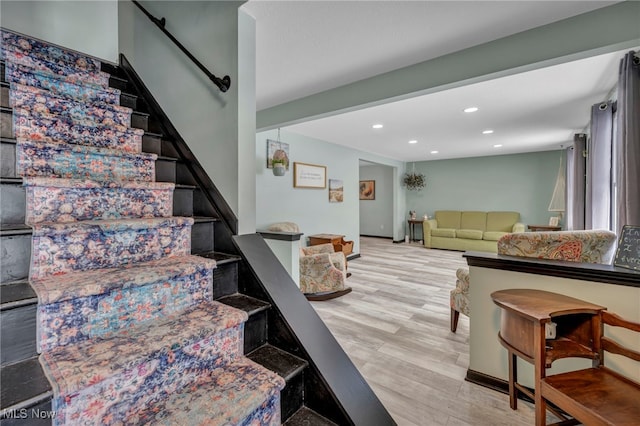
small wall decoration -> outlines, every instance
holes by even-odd
[[[614,261],[614,265],[635,270],[640,270],[640,226],[624,225],[618,241],[618,245]]]
[[[326,166],[316,165],[298,162],[294,162],[294,188],[309,188],[322,189],[326,188]]]
[[[289,145],[290,144],[274,140],[267,139],[267,168],[272,169],[274,160],[276,160],[276,163],[281,163],[285,165],[285,169],[289,171]]]
[[[375,180],[366,180],[360,181],[359,190],[359,200],[375,200]]]
[[[343,180],[333,179],[329,179],[329,202],[334,203],[338,203],[343,202]]]

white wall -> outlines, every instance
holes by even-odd
[[[277,129],[256,134],[256,160],[255,164],[256,182],[256,221],[258,229],[265,229],[271,224],[283,221],[291,221],[297,223],[304,234],[300,245],[306,245],[306,239],[309,235],[321,233],[344,234],[347,240],[355,241],[354,252],[359,252],[359,202],[358,187],[360,178],[359,173],[359,160],[363,159],[393,167],[394,186],[399,180],[405,165],[401,162],[387,159],[338,145],[292,133],[281,131],[280,141],[289,144],[290,169],[283,178],[274,176],[271,169],[266,169],[266,139],[277,140]],[[344,203],[329,203],[328,189],[306,189],[293,187],[293,161],[327,166],[327,179],[342,179],[344,184]],[[403,191],[395,191],[393,200],[394,218],[394,238],[401,239],[404,234],[403,225],[404,216],[398,217],[398,204],[404,211],[404,198]]]
[[[370,236],[393,237],[393,214],[394,210],[393,201],[394,190],[393,181],[393,168],[388,166],[375,165],[360,166],[359,180],[375,180],[375,200],[359,200],[360,234]],[[397,191],[404,191],[398,187]]]
[[[85,53],[110,62],[118,62],[118,0],[86,1],[13,1],[1,0],[0,5],[0,23],[3,28],[8,29],[36,38],[74,50]]]
[[[251,95],[243,91],[243,102],[239,105],[238,40],[238,11],[241,1],[210,2],[206,1],[143,1],[143,6],[157,18],[165,17],[167,29],[201,62],[213,73],[220,77],[228,74],[231,78],[231,88],[224,94],[140,11],[129,2],[121,2],[120,18],[121,50],[127,57],[222,194],[237,216],[242,219],[239,209],[240,202],[239,161],[248,162],[245,152],[241,158],[239,151],[239,115],[243,117],[242,125],[252,127],[246,113],[239,113],[239,108],[251,108],[255,112],[255,105],[248,105]],[[245,16],[243,26],[249,33],[242,43],[248,43],[251,38],[249,20]],[[243,180],[243,192],[252,198],[251,191]],[[251,148],[255,131],[255,127],[243,130],[251,134]],[[251,80],[251,73],[243,73],[243,79]]]

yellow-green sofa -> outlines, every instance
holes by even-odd
[[[525,231],[525,225],[519,222],[521,215],[517,212],[491,212],[469,211],[436,211],[433,219],[423,222],[424,243],[426,248],[433,248],[466,251],[474,251],[497,252],[497,241],[503,236],[509,233]]]

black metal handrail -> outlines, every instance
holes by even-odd
[[[201,70],[202,70],[210,80],[223,92],[225,92],[230,88],[231,80],[228,75],[224,76],[222,79],[216,76],[212,73],[187,50],[165,27],[166,21],[165,17],[158,19],[149,13],[137,0],[131,0],[171,41]]]

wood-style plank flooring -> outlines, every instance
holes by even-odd
[[[411,426],[452,425],[534,425],[533,405],[520,401],[516,412],[509,408],[508,396],[465,381],[469,358],[468,341],[470,320],[464,315],[460,316],[457,333],[451,333],[449,327],[449,292],[455,285],[455,270],[466,265],[461,252],[427,249],[417,244],[394,244],[388,239],[361,237],[360,242],[361,257],[349,262],[348,267],[352,275],[347,281],[353,290],[350,294],[329,301],[311,302],[313,306],[398,424]]]

